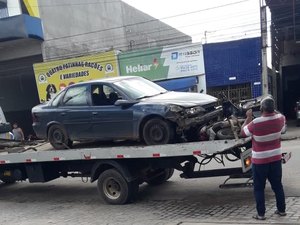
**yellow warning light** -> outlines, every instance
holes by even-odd
[[[247,157],[245,160],[245,166],[247,167],[251,166],[251,157]]]

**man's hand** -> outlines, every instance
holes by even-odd
[[[252,109],[248,109],[250,110],[247,110],[246,114],[246,118],[243,125],[242,126],[241,131],[241,135],[244,136],[244,134],[243,130],[245,126],[249,124],[252,120],[253,116],[252,118],[252,112],[253,114]]]
[[[253,115],[252,109],[248,109],[250,110],[247,110],[246,115],[247,118],[251,118],[252,120],[252,113]]]

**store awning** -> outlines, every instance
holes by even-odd
[[[23,39],[30,38],[43,40],[43,33],[41,24],[41,20],[39,18],[33,17],[23,14],[21,15],[13,16],[0,19],[0,42],[9,41],[19,39]]]
[[[185,77],[187,78],[170,79],[172,80],[156,81],[155,83],[166,89],[170,91],[190,91],[188,90],[198,84],[198,80],[197,77]]]

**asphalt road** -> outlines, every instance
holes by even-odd
[[[240,224],[245,223],[258,223],[250,217],[256,212],[251,188],[225,189],[219,189],[219,185],[224,181],[225,177],[206,178],[187,180],[179,178],[179,173],[175,173],[171,180],[160,186],[152,187],[145,184],[140,187],[139,196],[136,202],[132,204],[119,206],[107,205],[99,200],[95,183],[83,183],[79,178],[63,178],[44,184],[31,184],[23,182],[12,185],[0,184],[0,224],[20,224],[24,225],[39,224],[160,224],[193,224],[202,222],[223,224],[230,223]],[[283,219],[274,214],[275,208],[274,196],[268,184],[266,191],[267,217],[266,223],[300,224],[300,139],[283,141],[283,150],[292,152],[292,157],[284,167],[284,176],[283,181],[286,194],[288,216]],[[216,165],[212,164],[208,168]]]

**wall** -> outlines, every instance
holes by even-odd
[[[68,58],[111,49],[114,46],[125,46],[125,39],[122,24],[122,14],[121,3],[117,0],[105,2],[102,0],[98,2],[90,0],[55,0],[51,1],[45,0],[39,0],[40,16],[42,20],[44,32],[43,55],[44,60],[46,61],[63,58]]]
[[[261,95],[261,53],[260,49],[261,45],[260,38],[252,38],[248,39],[245,39],[234,41],[220,43],[216,43],[208,44],[204,45],[204,57],[206,78],[207,86],[212,87],[228,85],[233,85],[247,83],[251,83],[252,93],[253,97]]]
[[[295,41],[285,41],[283,45],[284,45],[284,51],[282,55],[281,56],[281,61],[280,59],[281,65],[282,67],[286,66],[297,65],[295,64],[300,64],[300,43],[298,44],[295,43]]]
[[[63,58],[67,58],[114,49],[124,51],[134,49],[168,44],[185,41],[192,42],[190,37],[159,21],[148,23],[143,22],[155,19],[118,0],[109,1],[101,0],[55,0],[51,1],[47,0],[39,0],[40,16],[42,20],[44,31],[43,57],[45,61]],[[126,24],[131,24],[131,26],[126,26]],[[151,30],[150,34],[147,32]],[[172,40],[165,40],[169,38]]]
[[[34,55],[39,55],[42,53],[41,49],[41,45],[42,41],[37,40],[33,39],[18,39],[20,40],[16,40],[7,42],[0,42],[0,53],[1,51],[0,57],[0,61],[3,61],[12,59],[21,58]]]
[[[25,134],[27,135],[33,132],[32,129],[31,108],[39,103],[38,95],[34,75],[32,64],[36,62],[42,62],[42,55],[38,55],[5,61],[0,61],[0,104],[5,114],[8,121],[12,123],[17,121],[24,130]]]

